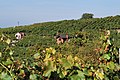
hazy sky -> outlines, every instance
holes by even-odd
[[[105,17],[109,16],[120,15],[120,0],[0,0],[0,27],[6,27],[17,26],[19,21],[20,26],[21,25],[27,25],[35,23],[43,22],[54,21],[62,20],[77,19],[81,18],[82,14],[85,13],[93,13],[94,15],[94,17]]]

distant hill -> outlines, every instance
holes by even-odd
[[[64,33],[67,32],[71,34],[72,33],[76,33],[74,32],[79,31],[87,29],[107,29],[120,28],[120,16],[118,15],[116,16],[111,16],[103,18],[93,18],[87,19],[71,20],[66,20],[54,22],[37,23],[36,23],[32,25],[24,26],[17,26],[14,28],[10,27],[12,28],[4,28],[0,29],[1,32],[11,34],[9,33],[14,33],[22,31],[27,33],[31,33],[43,35],[52,35],[54,34],[59,30]]]

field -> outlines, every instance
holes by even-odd
[[[62,80],[115,80],[119,80],[120,78],[120,66],[118,63],[118,50],[120,47],[120,34],[116,31],[120,29],[120,17],[118,14],[117,16],[113,16],[102,18],[79,19],[77,20],[66,20],[54,22],[39,23],[31,24],[33,25],[19,26],[7,28],[1,28],[0,31],[0,39],[1,37],[0,44],[0,79],[5,80]],[[70,38],[69,41],[67,41],[58,45],[55,38],[54,38],[58,31],[61,34],[68,34]],[[22,39],[15,43],[11,42],[16,40],[15,35],[18,32],[23,32],[27,35]]]

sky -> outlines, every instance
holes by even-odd
[[[94,14],[95,19],[96,17],[98,18],[110,16],[120,15],[120,0],[0,0],[0,28],[10,27],[17,26],[19,22],[19,25],[30,25],[30,24],[46,22],[53,21],[67,20],[76,19],[80,19],[82,15],[82,14],[86,13],[90,13]]]

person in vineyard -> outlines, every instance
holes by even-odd
[[[25,35],[25,33],[23,32],[19,32],[15,34],[16,39],[18,40],[23,39],[23,38]]]

